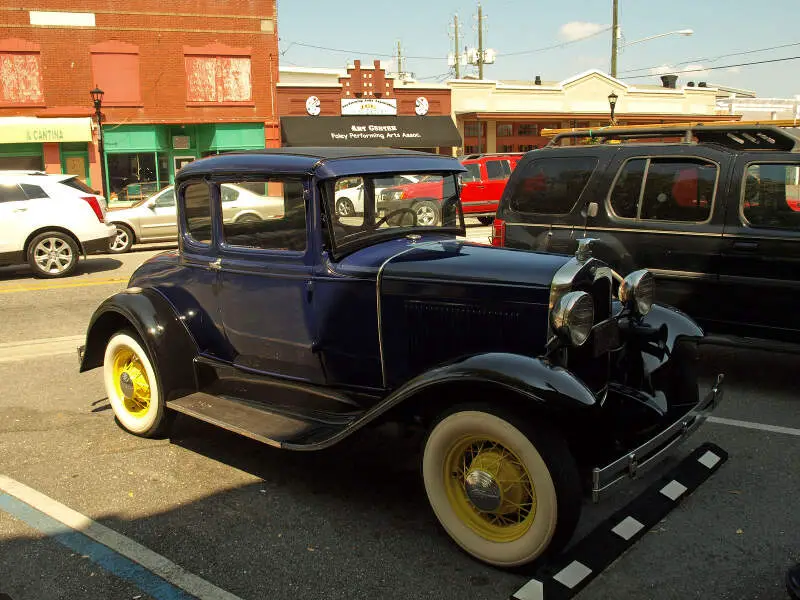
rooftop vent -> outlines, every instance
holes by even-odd
[[[667,75],[663,75],[660,77],[662,84],[664,88],[675,89],[678,76],[673,74],[669,74]]]
[[[707,87],[707,82],[699,82],[698,85],[698,87],[705,88]]]
[[[534,84],[537,85],[542,85],[541,75],[536,75],[535,77]]]
[[[687,86],[690,87],[695,87],[695,82],[691,81],[687,83]]]

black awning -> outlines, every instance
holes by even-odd
[[[424,148],[462,146],[462,139],[450,116],[375,116],[307,117],[297,116],[295,117],[281,117],[281,135],[283,144],[287,146],[314,146]]]

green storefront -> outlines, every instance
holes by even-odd
[[[187,163],[202,157],[227,151],[261,149],[265,147],[264,123],[215,123],[210,124],[176,125],[105,125],[103,129],[107,186],[112,201],[133,201],[150,195],[174,182],[175,172]]]

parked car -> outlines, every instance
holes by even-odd
[[[690,127],[617,128],[592,132],[593,139],[625,142],[562,146],[561,141],[588,135],[586,131],[560,135],[547,147],[527,153],[512,175],[496,215],[492,243],[503,247],[570,253],[583,235],[598,239],[593,252],[619,271],[647,268],[657,277],[660,298],[693,316],[717,341],[741,343],[748,337],[774,342],[796,342],[800,337],[800,312],[796,311],[800,277],[800,214],[792,204],[800,197],[800,130],[739,122]],[[646,135],[651,141],[633,143]],[[674,141],[652,141],[660,136]]]
[[[343,182],[344,186],[335,192],[335,207],[338,215],[344,217],[355,215],[363,214],[363,210],[365,191],[363,181],[359,178],[355,178],[351,181]],[[417,183],[418,179],[414,177],[400,174],[389,178],[379,179],[375,181],[375,194],[379,194],[384,188],[401,185]]]
[[[116,230],[105,222],[106,209],[105,200],[73,175],[49,174],[39,171],[0,171],[0,265],[28,264],[37,277],[50,278],[67,276],[75,270],[80,256],[105,251]]]
[[[648,469],[702,423],[721,398],[721,377],[701,399],[695,370],[701,329],[683,313],[654,302],[653,276],[644,270],[619,276],[584,247],[574,256],[501,249],[459,240],[465,231],[457,178],[465,168],[453,158],[402,150],[291,148],[204,158],[182,168],[177,178],[180,248],[151,257],[132,274],[127,289],[106,299],[93,314],[79,355],[81,372],[101,367],[109,400],[120,425],[137,436],[163,436],[177,411],[286,450],[325,450],[364,427],[393,420],[426,431],[421,460],[422,481],[435,514],[452,539],[475,558],[504,568],[526,564],[565,545],[579,520],[584,489],[597,501],[629,477]],[[442,217],[436,225],[421,225],[407,206],[381,216],[376,215],[375,180],[391,174],[440,177]],[[224,222],[215,200],[222,186],[262,180],[282,192],[283,218],[246,223]],[[336,183],[352,176],[365,181],[364,217],[340,219],[335,208]]]
[[[466,171],[460,178],[462,188],[460,196],[464,215],[477,217],[481,224],[488,225],[492,223],[501,196],[510,175],[522,154],[491,154],[469,155],[460,160]],[[440,207],[434,198],[441,196],[442,177],[430,175],[415,183],[398,184],[376,192],[379,202],[379,208],[390,211],[405,207],[411,208],[416,214],[417,222],[426,225],[436,225],[440,218]]]
[[[112,208],[108,211],[108,220],[116,226],[116,235],[108,248],[113,253],[124,253],[129,251],[133,243],[141,243],[177,240],[178,230],[174,186],[170,185],[153,196],[130,207],[118,209]],[[260,190],[248,189],[246,182],[241,185],[223,185],[220,190],[222,211],[225,221],[241,222],[250,222],[282,217],[283,199],[269,195],[269,191],[262,185]]]

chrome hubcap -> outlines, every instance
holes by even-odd
[[[469,499],[478,510],[486,512],[493,512],[498,510],[502,503],[502,493],[500,487],[492,475],[485,471],[481,470],[471,470],[465,478],[464,484],[466,493]]]
[[[349,203],[345,200],[340,200],[338,204],[338,211],[339,215],[343,216],[347,216],[351,213]]]
[[[128,237],[125,231],[121,229],[117,229],[116,237],[115,237],[112,248],[116,250],[122,249],[126,247],[128,243]]]
[[[125,398],[132,398],[134,393],[134,384],[128,372],[123,372],[120,376],[120,388]]]
[[[71,248],[65,241],[59,238],[51,237],[53,238],[47,238],[39,242],[34,249],[34,259],[37,265],[43,272],[54,273],[60,273],[66,270],[74,260],[74,256]]]
[[[432,225],[435,220],[435,213],[432,207],[424,206],[417,209],[417,220],[420,225]]]

